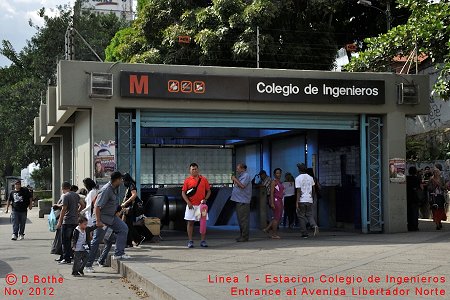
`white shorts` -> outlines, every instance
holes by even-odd
[[[184,219],[188,221],[199,221],[200,219],[201,214],[200,211],[200,207],[198,206],[193,206],[193,209],[189,209],[189,208],[186,204],[186,207]],[[208,214],[207,216],[207,221],[208,219]]]

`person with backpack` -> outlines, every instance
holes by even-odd
[[[194,222],[200,220],[200,204],[204,203],[205,205],[211,194],[211,190],[210,185],[206,177],[200,175],[199,170],[199,166],[195,163],[191,163],[189,168],[190,172],[190,176],[185,179],[182,189],[182,197],[186,203],[185,217],[184,218],[187,222],[188,245],[186,246],[189,248],[194,248],[194,243],[193,238]],[[206,234],[201,234],[201,240],[200,247],[208,247],[205,239]]]

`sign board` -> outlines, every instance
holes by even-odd
[[[179,74],[131,72],[122,71],[120,75],[120,93],[122,97],[154,98],[163,99],[195,99],[257,101],[264,101],[333,104],[385,104],[385,80],[348,80],[326,79],[296,78],[230,76]]]
[[[111,173],[116,170],[116,162],[115,153],[116,145],[115,141],[111,141],[105,142],[106,141],[101,141],[94,144],[94,176],[95,180],[100,187],[105,184],[109,181]]]
[[[397,183],[405,183],[406,181],[406,162],[404,158],[393,158],[389,160],[389,174],[390,182]]]

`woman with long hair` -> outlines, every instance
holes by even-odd
[[[136,221],[136,217],[139,217],[136,212],[135,207],[135,201],[142,201],[138,197],[137,192],[136,183],[130,174],[126,173],[123,177],[123,183],[127,190],[126,191],[124,200],[121,205],[123,212],[124,220],[128,227],[128,232],[127,243],[128,247],[139,247],[141,243],[145,240],[145,236],[142,236],[138,231],[134,223]]]
[[[296,207],[295,184],[295,179],[291,173],[285,173],[285,182],[283,182],[284,190],[284,221],[285,225],[287,220],[289,228],[293,228],[296,222],[297,217],[296,212]]]
[[[88,192],[85,198],[86,206],[80,213],[85,215],[84,216],[88,219],[88,224],[87,231],[89,234],[94,231],[95,228],[93,222],[93,212],[98,193],[98,187],[96,183],[93,179],[89,178],[84,178],[83,183],[85,187]]]
[[[447,220],[445,209],[445,198],[444,194],[446,190],[445,184],[444,180],[441,175],[441,171],[439,169],[435,168],[433,172],[433,176],[430,180],[428,187],[428,190],[430,194],[430,204],[434,221],[436,225],[436,230],[442,230],[442,221]]]
[[[280,168],[276,168],[273,173],[274,174],[274,178],[271,183],[270,203],[269,201],[270,206],[273,211],[273,217],[271,221],[268,226],[263,231],[267,233],[271,232],[272,239],[281,239],[278,235],[278,226],[281,220],[283,211],[283,204],[282,200],[284,195],[284,187],[281,181],[282,171]]]

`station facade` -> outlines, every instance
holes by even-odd
[[[52,145],[54,199],[59,198],[58,188],[63,180],[82,186],[84,177],[94,177],[100,184],[106,182],[111,171],[129,172],[136,179],[139,190],[179,198],[180,187],[188,172],[190,162],[198,162],[203,175],[208,178],[214,189],[209,225],[232,225],[236,223],[228,200],[231,193],[231,175],[237,162],[246,163],[252,176],[264,169],[269,174],[278,167],[297,176],[296,163],[301,162],[312,168],[322,187],[316,213],[321,227],[344,228],[365,232],[403,232],[407,230],[406,217],[406,187],[402,179],[402,159],[406,157],[405,130],[407,117],[429,113],[429,85],[427,75],[399,75],[388,73],[360,73],[159,65],[61,61],[58,66],[57,85],[48,88],[46,103],[41,104],[39,117],[35,118],[35,143],[39,145]],[[389,170],[394,161],[399,178],[392,180]],[[257,223],[258,208],[254,206],[253,226]]]

